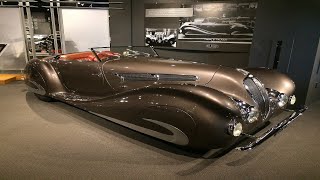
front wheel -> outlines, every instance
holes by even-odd
[[[47,102],[51,102],[55,100],[54,99],[50,97],[47,96],[34,93],[34,94],[39,100]]]

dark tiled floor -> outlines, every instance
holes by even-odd
[[[277,136],[273,137],[253,151],[247,152],[241,152],[234,150],[219,158],[206,159],[183,155],[184,152],[170,145],[127,129],[75,108],[59,102],[49,103],[39,101],[34,95],[26,92],[26,88],[22,82],[17,82],[4,86],[0,86],[0,178],[38,178],[45,179],[50,178],[54,179],[61,178],[87,178],[112,179],[116,178],[139,179],[175,179],[179,178],[222,179],[320,179],[320,143],[319,138],[320,122],[319,118],[320,112],[320,102],[313,104],[306,113]]]

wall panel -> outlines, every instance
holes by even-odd
[[[0,43],[3,44],[7,44],[7,45],[0,54],[0,70],[23,70],[26,64],[26,53],[25,42],[22,25],[22,21],[20,12],[20,8],[0,8]]]
[[[84,51],[88,51],[90,47],[106,46],[110,46],[109,18],[109,10],[87,9],[61,9],[60,12],[62,22],[62,35],[63,39],[62,43],[63,53],[68,53]]]

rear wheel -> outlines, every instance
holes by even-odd
[[[54,99],[50,97],[47,96],[34,93],[36,97],[40,100],[47,102],[51,102],[55,100]]]

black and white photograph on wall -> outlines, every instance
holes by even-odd
[[[144,24],[145,36],[145,44],[148,46],[156,46],[164,48],[177,48],[178,45],[177,38],[179,26],[179,22],[180,18],[184,17],[185,18],[193,16],[193,10],[192,5],[183,6],[179,3],[155,3],[151,4],[145,4],[145,20]]]
[[[257,2],[240,3],[228,2],[219,2],[215,3],[194,4],[193,8],[194,10],[194,16],[190,18],[180,18],[180,25],[178,39],[180,40],[193,41],[216,42],[239,43],[251,43],[253,35],[254,26],[256,17]]]
[[[148,46],[159,46],[172,47],[176,47],[177,29],[163,28],[146,28],[145,37],[145,45]]]

